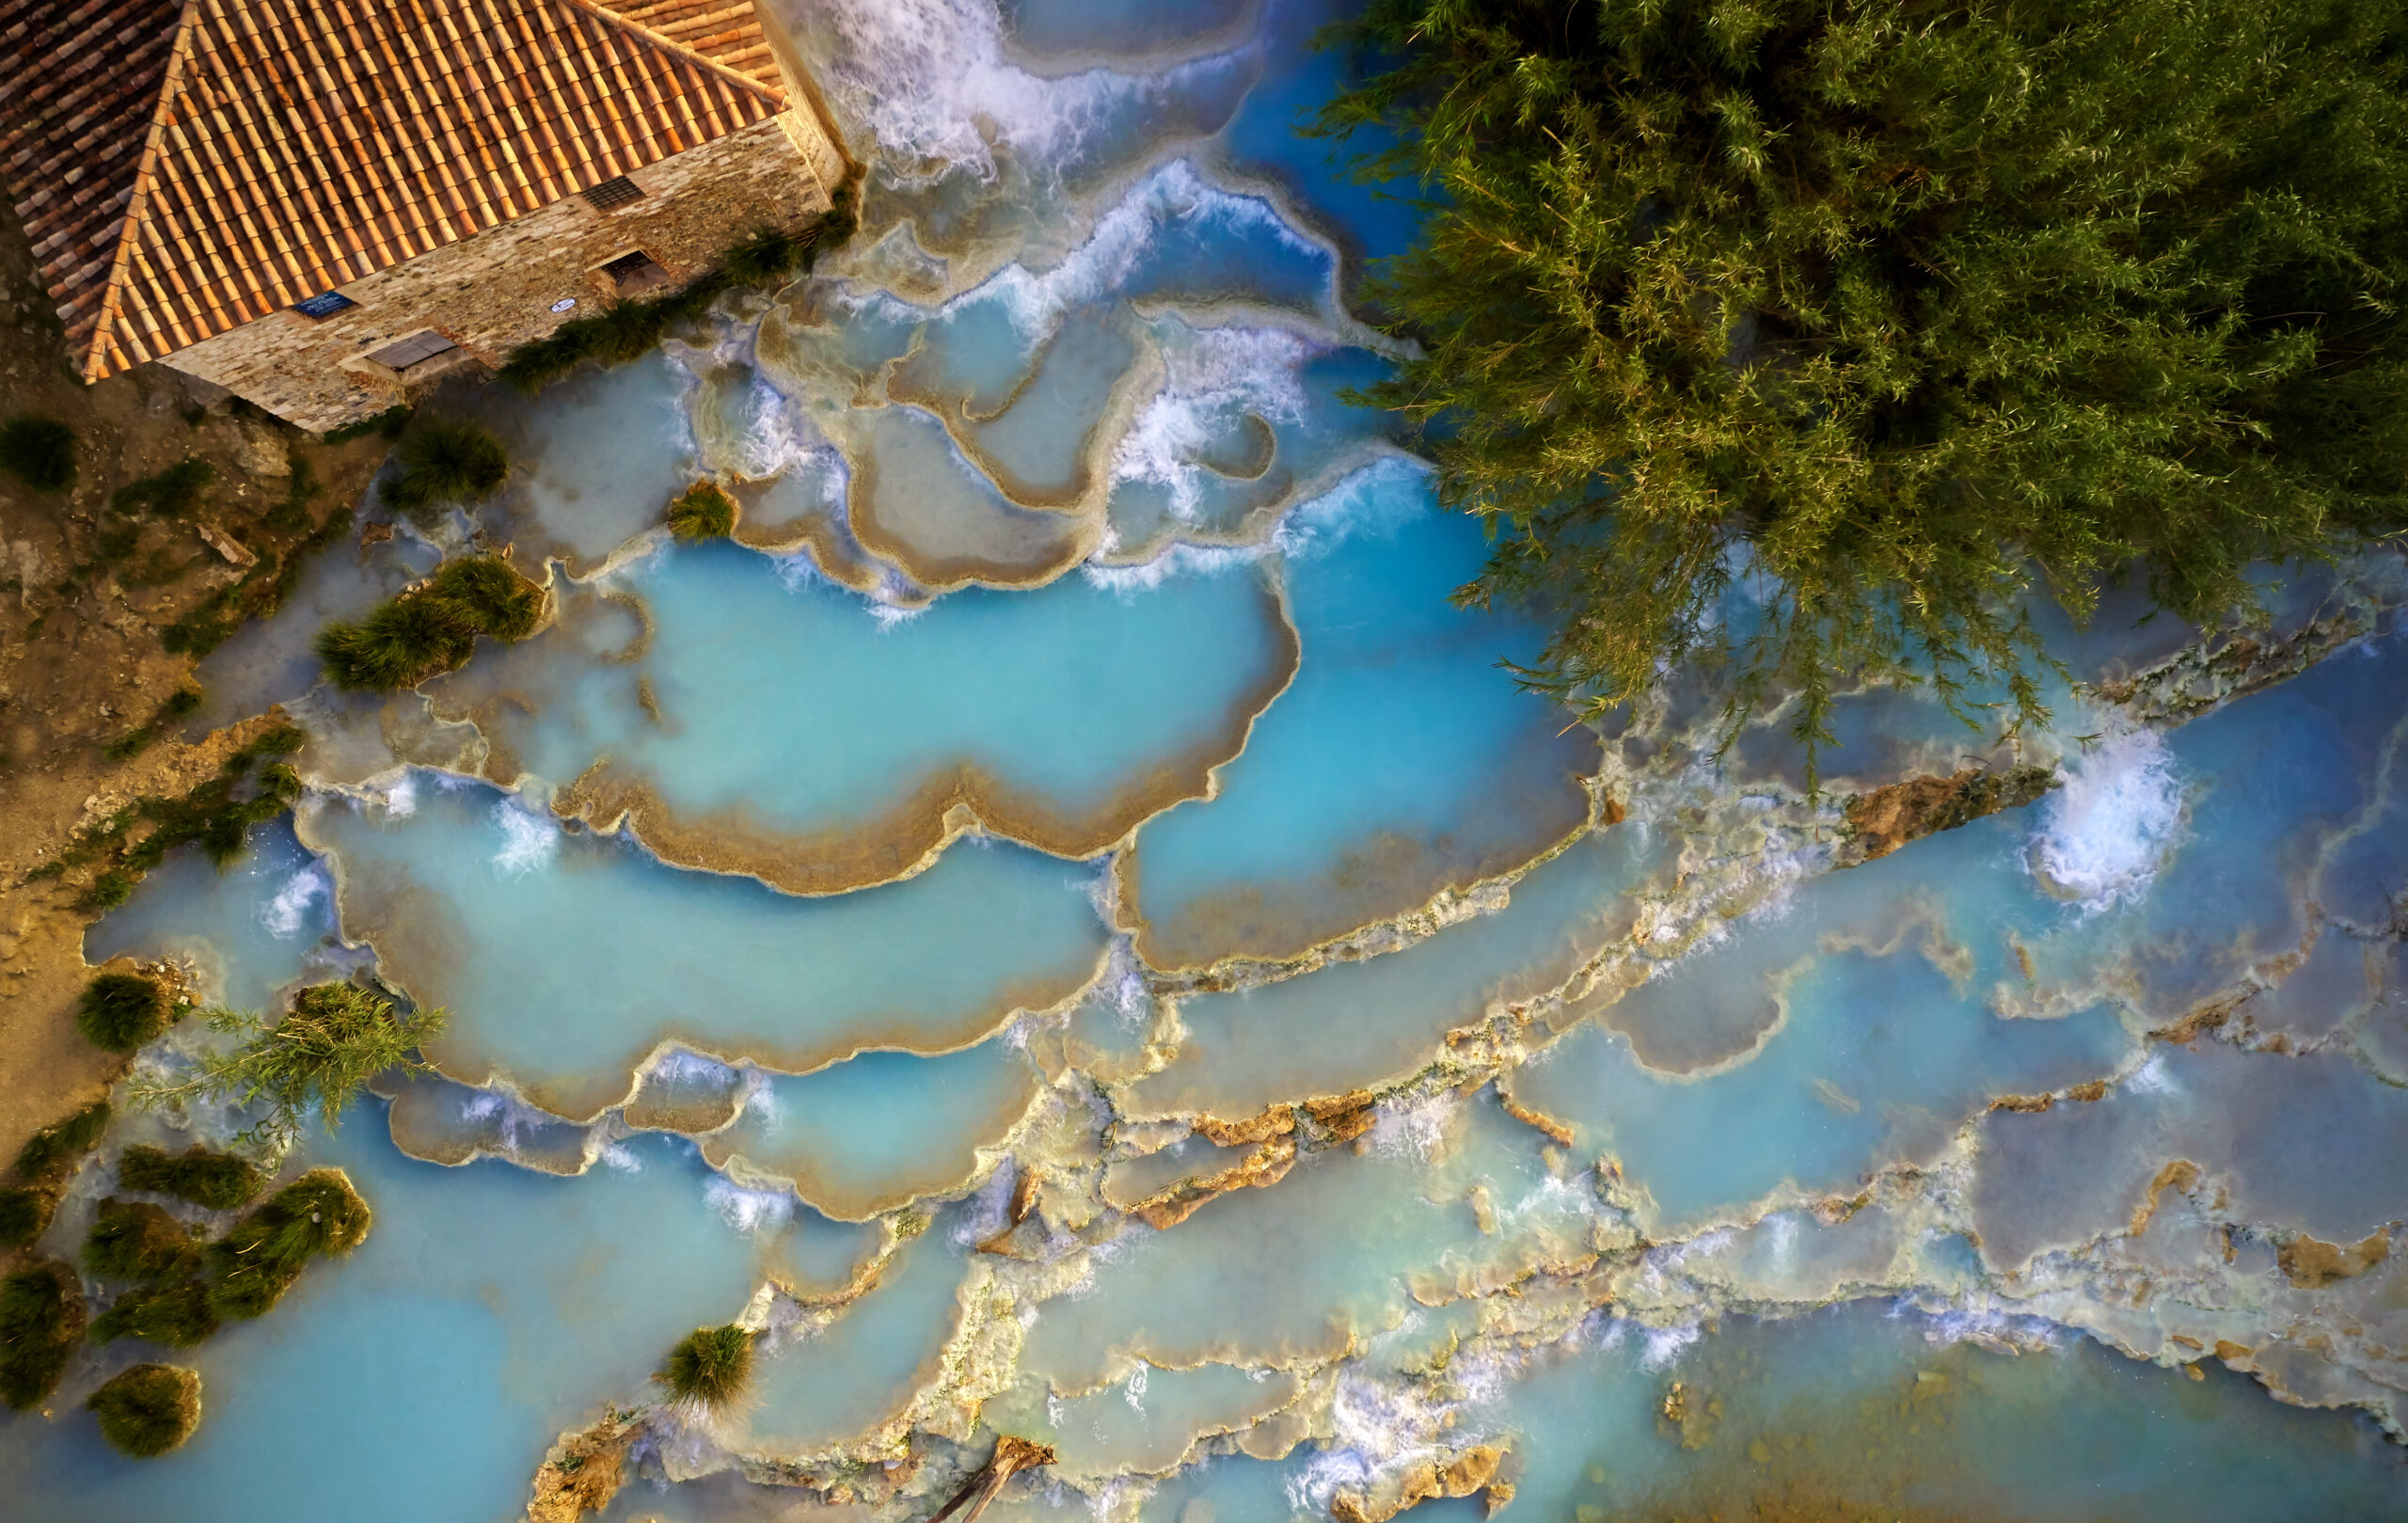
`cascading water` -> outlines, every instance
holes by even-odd
[[[1538,632],[1446,601],[1484,553],[1379,417],[1339,400],[1394,354],[1347,306],[1355,261],[1396,247],[1411,209],[1370,199],[1291,129],[1345,63],[1306,48],[1318,0],[777,0],[867,172],[857,243],[774,299],[737,297],[660,356],[520,399],[467,395],[522,464],[501,500],[324,557],[280,617],[229,643],[202,671],[221,706],[282,704],[311,731],[306,800],[228,875],[176,858],[92,931],[87,952],[187,960],[206,996],[252,1008],[358,967],[452,1017],[434,1064],[292,1161],[345,1166],[377,1214],[366,1245],[191,1354],[210,1394],[189,1447],[138,1467],[109,1456],[74,1404],[137,1348],[99,1349],[40,1416],[0,1425],[0,1488],[9,1518],[260,1518],[265,1484],[297,1515],[403,1520],[515,1516],[534,1478],[626,1465],[609,1519],[926,1518],[1010,1435],[1054,1450],[984,1515],[1209,1522],[1516,1508],[1515,1516],[2379,1517],[2408,1512],[2408,809],[2395,794],[2408,687],[2398,557],[2352,564],[2277,608],[2264,648],[2314,623],[2342,653],[2226,703],[2162,628],[2083,635],[2062,724],[2010,758],[2058,772],[2045,798],[1870,861],[1849,801],[1995,753],[1911,694],[1846,699],[1826,797],[1809,798],[1766,730],[1716,757],[1712,694],[1678,674],[1650,712],[1583,727],[1499,672]],[[307,640],[480,538],[552,575],[551,626],[388,703],[314,691]],[[715,1418],[660,1403],[647,1377],[684,1332],[737,1320],[757,1336],[750,1401]],[[240,1115],[140,1115],[74,1179],[53,1245],[77,1241],[123,1143],[225,1136]],[[657,527],[665,500],[708,472],[742,504],[735,545],[676,546]],[[172,1071],[198,1032],[143,1057]]]

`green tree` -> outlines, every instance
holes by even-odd
[[[175,1082],[135,1080],[131,1093],[138,1104],[152,1107],[204,1097],[244,1105],[264,1103],[265,1113],[242,1140],[279,1150],[296,1138],[302,1113],[316,1105],[330,1134],[339,1127],[341,1115],[375,1075],[390,1070],[429,1071],[415,1051],[441,1031],[446,1013],[437,1007],[401,1015],[388,1001],[356,986],[332,982],[302,990],[282,1020],[272,1023],[256,1013],[219,1008],[207,1014],[213,1029],[246,1039],[230,1050],[205,1057],[197,1074]]]
[[[1314,131],[1386,140],[1359,159],[1367,177],[1415,181],[1432,192],[1418,242],[1367,282],[1367,293],[1422,350],[1364,396],[1422,428],[1443,500],[1486,518],[1496,549],[1463,602],[1530,602],[1551,614],[1554,638],[1522,680],[1597,714],[1652,687],[1668,663],[1728,660],[1733,728],[1799,691],[1790,726],[1810,752],[1825,739],[1832,690],[1861,677],[1929,680],[1955,706],[1976,680],[2000,683],[2016,722],[2045,717],[2036,676],[2048,659],[2027,613],[2036,594],[2086,619],[2104,585],[2132,576],[2162,609],[2199,621],[2248,608],[2252,562],[2321,556],[2408,524],[2400,282],[2408,268],[2408,8],[2399,0],[1375,0],[1323,41],[1355,49],[1365,72],[1325,107]]]

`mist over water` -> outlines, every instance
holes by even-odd
[[[1639,712],[1591,727],[1511,681],[1545,634],[1524,612],[1454,608],[1486,551],[1386,418],[1342,402],[1399,352],[1346,304],[1363,256],[1396,248],[1411,222],[1291,130],[1348,65],[1305,45],[1326,4],[773,0],[866,171],[856,242],[774,297],[735,297],[657,357],[521,400],[490,388],[453,402],[510,437],[520,473],[494,503],[326,553],[281,614],[204,665],[214,703],[283,704],[310,732],[305,801],[226,875],[178,856],[91,930],[86,953],[184,959],[209,998],[252,1008],[354,972],[451,1016],[431,1061],[286,1164],[343,1166],[377,1214],[366,1245],[197,1351],[208,1411],[187,1449],[139,1467],[108,1456],[77,1405],[113,1370],[161,1354],[126,1340],[84,1356],[50,1410],[0,1421],[0,1492],[10,1518],[260,1518],[263,1484],[306,1515],[400,1520],[515,1517],[557,1437],[605,1433],[628,1469],[606,1519],[927,1518],[1011,1435],[1055,1451],[984,1515],[1202,1523],[1515,1508],[1514,1516],[2377,1517],[2408,1514],[2408,659],[2398,555],[2350,564],[2251,636],[2272,649],[2312,620],[2356,620],[2344,652],[2241,697],[2203,690],[2162,628],[2084,633],[2062,693],[2059,733],[1976,737],[1915,692],[1851,694],[1819,799],[1765,729],[1719,753],[1710,677],[1679,673]],[[553,593],[546,629],[388,702],[317,690],[307,640],[472,544],[502,544]],[[1849,802],[1976,764],[2053,769],[2042,799],[1865,860]],[[685,1331],[737,1321],[756,1336],[752,1396],[718,1419],[661,1404],[648,1377]],[[224,1140],[240,1114],[137,1116],[78,1174],[47,1246],[70,1252],[129,1141]],[[667,499],[708,475],[741,504],[735,544],[676,545],[659,526]]]

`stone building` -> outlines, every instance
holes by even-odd
[[[616,298],[685,282],[754,228],[801,229],[826,211],[848,164],[792,54],[742,0],[0,0],[0,167],[87,382],[153,360],[217,384],[306,428],[324,432],[382,412],[465,365],[497,366],[511,349]]]

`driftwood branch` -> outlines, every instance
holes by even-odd
[[[1055,1452],[1051,1447],[1012,1436],[1000,1437],[990,1462],[929,1519],[927,1523],[944,1523],[959,1513],[958,1523],[974,1523],[1011,1477],[1022,1469],[1050,1465],[1055,1460]]]

